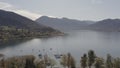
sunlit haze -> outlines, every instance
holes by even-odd
[[[35,19],[41,16],[42,15],[52,16],[57,17],[65,17],[74,19],[85,20],[99,20],[109,18],[120,18],[120,13],[119,15],[120,9],[119,10],[120,3],[119,5],[120,1],[120,0],[28,0],[30,1],[26,0],[0,0],[0,8],[3,9],[11,10],[15,12],[19,13],[30,18],[34,20]],[[15,11],[16,10],[18,11]]]

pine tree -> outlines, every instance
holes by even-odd
[[[114,60],[113,67],[116,68],[120,68],[120,58],[115,58]]]
[[[80,60],[81,66],[82,68],[86,68],[87,66],[87,55],[85,53],[82,58],[81,56],[81,62]]]
[[[88,64],[89,68],[91,68],[91,67],[95,61],[96,56],[93,50],[90,50],[88,53]]]
[[[67,55],[67,67],[70,68],[71,64],[71,54],[69,52]]]
[[[107,54],[106,64],[106,68],[113,68],[112,56],[109,54]]]
[[[76,64],[75,60],[73,56],[71,56],[71,68],[76,68]]]

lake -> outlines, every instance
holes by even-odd
[[[0,53],[7,55],[5,56],[27,55],[31,55],[31,54],[33,55],[44,54],[42,53],[46,54],[46,53],[50,55],[59,54],[57,53],[61,54],[59,53],[64,53],[64,54],[69,52],[77,59],[75,60],[80,60],[80,58],[83,54],[88,52],[90,49],[94,50],[97,56],[104,57],[106,56],[106,54],[110,53],[111,55],[115,57],[119,57],[120,55],[120,32],[104,32],[94,31],[84,30],[78,31],[80,30],[76,31],[78,30],[74,31],[66,32],[70,35],[66,36],[62,36],[64,37],[59,36],[59,37],[48,38],[44,39],[46,38],[41,39],[37,38],[30,40],[15,44],[10,44],[9,46],[9,44],[5,47],[6,46],[4,45],[1,46],[0,51]],[[15,43],[14,41],[10,43]],[[3,46],[4,46],[3,48],[2,46]]]

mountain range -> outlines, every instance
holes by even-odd
[[[25,17],[20,15],[13,12],[8,11],[0,10],[0,26],[10,26],[14,27],[18,29],[26,29],[30,31],[46,33],[47,32],[53,33],[56,32],[60,33],[58,32],[62,31],[77,30],[85,29],[90,30],[94,30],[109,31],[120,31],[120,19],[106,19],[99,21],[92,21],[86,20],[82,21],[74,19],[64,18],[54,18],[46,16],[43,16],[39,18],[35,21],[29,19]],[[61,31],[58,31],[59,30]]]
[[[96,23],[89,25],[89,29],[91,29],[103,31],[120,31],[120,19],[104,19],[104,20],[96,22]]]
[[[82,21],[73,19],[63,18],[52,18],[47,16],[43,16],[41,17],[35,21],[38,22],[41,24],[43,24],[54,28],[62,31],[64,31],[68,30],[66,31],[71,30],[75,30],[82,29],[84,27],[90,25],[88,24],[92,24],[95,22],[93,21]]]
[[[45,25],[49,26],[62,31],[75,30],[84,30],[82,29],[87,30],[92,30],[107,31],[120,31],[120,19],[106,19],[99,21],[82,21],[73,19],[63,18],[52,18],[47,16],[43,16],[39,18],[35,21]]]

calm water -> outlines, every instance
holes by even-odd
[[[10,46],[2,47],[1,46],[0,53],[4,54],[8,56],[24,55],[28,54],[27,55],[31,54],[33,55],[37,55],[41,53],[47,53],[53,55],[51,54],[60,53],[66,53],[70,52],[76,59],[80,59],[80,55],[81,57],[84,53],[88,53],[86,52],[91,49],[95,50],[95,51],[98,56],[105,57],[107,53],[109,53],[113,56],[115,57],[120,56],[120,32],[105,32],[89,31],[72,31],[67,33],[69,33],[69,36],[61,37],[57,37],[45,39],[40,39],[38,38],[23,42],[24,43],[14,44],[10,44]],[[13,43],[15,42],[10,42]]]

